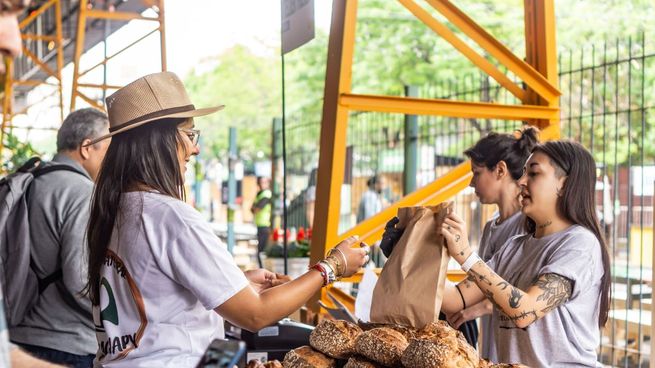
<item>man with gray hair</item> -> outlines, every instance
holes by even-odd
[[[57,135],[57,153],[51,163],[71,166],[75,171],[57,170],[35,178],[27,192],[32,259],[31,266],[41,280],[60,271],[61,276],[42,290],[34,307],[27,312],[23,320],[16,327],[10,327],[10,339],[32,355],[51,362],[76,367],[91,367],[97,348],[90,300],[81,294],[87,280],[86,240],[85,236],[89,215],[93,186],[109,144],[109,139],[92,145],[87,145],[94,139],[108,133],[108,120],[106,114],[94,109],[88,108],[74,111],[65,119]]]

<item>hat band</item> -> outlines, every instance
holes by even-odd
[[[111,133],[142,121],[156,119],[160,117],[164,117],[168,115],[184,112],[195,110],[195,106],[192,104],[182,106],[164,109],[138,117],[127,122],[114,127],[109,128],[109,132]]]

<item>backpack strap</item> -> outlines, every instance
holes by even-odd
[[[32,173],[35,179],[36,178],[54,171],[68,171],[77,173],[86,177],[87,176],[77,169],[71,166],[67,165],[59,164],[55,164],[57,165],[52,165],[44,167],[39,167],[35,169]]]

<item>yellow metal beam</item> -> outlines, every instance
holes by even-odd
[[[510,120],[545,119],[552,119],[558,116],[559,110],[554,107],[523,105],[507,105],[491,103],[457,101],[441,99],[427,99],[404,97],[368,95],[341,94],[340,104],[350,110],[425,115],[432,115],[469,118],[492,118]]]
[[[88,0],[80,0],[79,2],[78,19],[76,35],[76,39],[73,63],[74,67],[72,85],[72,89],[70,105],[70,111],[74,111],[76,106],[76,101],[78,96],[82,97],[78,90],[78,83],[81,57],[84,49],[85,32],[88,8],[87,10]],[[94,102],[94,104],[98,104]]]
[[[548,101],[555,99],[562,94],[557,87],[557,83],[554,83],[543,75],[529,64],[525,62],[481,27],[463,12],[448,0],[427,0],[427,2],[435,8],[460,30],[468,36],[497,60],[511,71],[542,97]]]
[[[59,86],[59,83],[50,83],[43,80],[37,80],[30,79],[26,80],[14,80],[13,83],[14,85],[29,86],[35,87],[36,86],[42,85],[55,86]]]
[[[116,85],[103,84],[83,83],[78,83],[78,87],[81,88],[88,88],[107,89],[118,89],[122,88],[122,86]]]
[[[163,0],[159,0],[157,7],[158,7],[160,39],[161,57],[161,67],[162,71],[167,71],[167,58],[166,39],[165,34],[166,36],[165,23],[165,5]]]
[[[351,81],[351,64],[354,49],[357,6],[357,0],[333,0],[332,22],[330,34],[321,128],[321,141],[320,145],[316,204],[315,205],[315,219],[321,219],[313,223],[313,234],[311,242],[311,262],[315,263],[325,256],[327,246],[333,246],[338,233],[341,189],[343,181],[345,165],[345,147],[348,116],[348,110],[339,103],[339,96],[343,93],[350,91]],[[308,303],[312,310],[317,311],[317,300],[320,295],[315,295]]]
[[[86,11],[86,16],[92,18],[104,19],[113,20],[118,20],[125,21],[136,20],[159,21],[159,17],[152,17],[144,16],[138,13],[126,12],[115,11],[111,11],[96,9],[90,9]]]
[[[458,37],[451,30],[412,0],[397,0],[420,20],[457,49],[475,65],[485,72],[520,100],[525,102],[525,91],[520,87],[509,79],[506,75],[484,57],[479,54]]]
[[[33,34],[32,34],[25,33],[21,34],[21,39],[24,40],[28,40],[47,41],[53,41],[53,42],[57,40],[57,36],[52,36]]]
[[[42,14],[48,9],[56,2],[60,0],[49,0],[38,8],[38,9],[32,12],[25,18],[19,23],[19,29],[23,29],[25,26],[29,24]]]
[[[12,116],[13,102],[13,86],[14,64],[13,58],[7,58],[5,61],[6,65],[5,86],[3,102],[3,114],[2,125],[0,128],[0,154],[4,151],[4,147],[5,129],[11,120]]]
[[[524,0],[526,53],[526,61],[554,86],[558,86],[559,78],[557,71],[557,62],[556,35],[554,5],[554,0]],[[540,119],[530,120],[532,124],[536,125],[543,131],[548,129],[551,139],[558,139],[560,135],[560,127],[559,116],[549,119]],[[559,107],[559,98],[549,99],[543,98],[534,87],[530,86],[527,96],[531,104],[547,106],[555,108]]]

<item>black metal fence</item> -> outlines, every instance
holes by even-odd
[[[655,175],[655,83],[655,48],[653,42],[642,35],[634,39],[611,42],[559,52],[559,72],[562,137],[579,141],[591,151],[597,162],[597,193],[598,213],[603,225],[612,257],[612,314],[603,334],[599,358],[604,364],[623,367],[648,366],[652,298],[653,202]],[[420,188],[464,160],[462,152],[489,131],[511,132],[519,128],[523,123],[488,119],[465,119],[423,116],[418,117],[415,157],[406,157],[404,152],[405,136],[404,131],[405,115],[369,113],[353,113],[350,117],[347,147],[346,170],[341,203],[341,230],[347,230],[356,224],[357,208],[368,178],[376,174],[384,177],[387,183],[383,194],[390,203],[401,197],[406,190],[403,186],[403,172],[405,159],[416,161],[416,185]],[[292,207],[289,218],[290,226],[307,226],[306,203],[313,198],[306,197],[311,170],[317,166],[320,116],[289,119],[287,123],[287,166],[291,184],[289,188]],[[476,74],[418,89],[418,96],[423,97],[506,103],[519,103],[514,97],[485,76]],[[479,230],[494,209],[480,207],[474,194],[468,190],[459,194],[455,199],[459,212],[465,215],[470,224],[472,243],[478,243]]]

